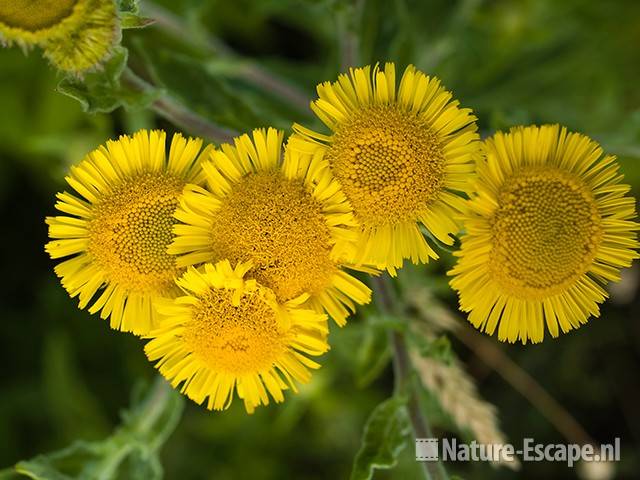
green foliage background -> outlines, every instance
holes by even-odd
[[[350,57],[359,57],[358,64],[393,60],[402,68],[409,63],[440,78],[464,105],[475,109],[484,136],[515,124],[559,122],[599,140],[608,152],[617,154],[637,197],[640,190],[640,3],[636,1],[546,0],[496,1],[468,0],[369,0],[352,3],[330,0],[242,0],[226,1],[157,1],[184,22],[179,36],[157,26],[124,32],[129,65],[155,87],[140,95],[126,85],[89,77],[86,85],[64,80],[61,90],[84,101],[84,105],[55,91],[61,79],[34,51],[26,56],[17,48],[0,50],[0,267],[2,271],[0,339],[0,466],[8,466],[41,453],[61,449],[78,439],[96,442],[109,436],[120,422],[119,411],[129,404],[132,389],[141,378],[151,382],[155,372],[144,356],[139,339],[109,330],[107,323],[78,310],[60,286],[43,249],[46,238],[45,216],[53,213],[54,193],[62,189],[65,169],[110,137],[156,126],[172,131],[176,127],[144,108],[154,100],[168,96],[225,128],[243,131],[270,125],[288,129],[293,120],[318,125],[307,110],[263,91],[246,75],[256,65],[290,82],[310,99],[317,82],[334,79]],[[393,380],[384,345],[365,312],[361,312],[343,329],[332,328],[332,349],[312,383],[282,405],[262,409],[247,417],[239,401],[226,413],[210,413],[188,401],[182,421],[160,452],[166,479],[348,479],[367,416],[392,392]],[[622,458],[616,478],[636,478],[640,464],[640,377],[640,305],[637,300],[639,271],[635,267],[602,310],[602,317],[560,339],[529,347],[498,345],[517,363],[541,382],[575,417],[597,441],[606,442],[622,437]],[[466,348],[452,339],[453,348],[478,382],[482,395],[498,407],[501,424],[512,443],[529,436],[543,442],[565,442],[553,426],[520,395]],[[465,478],[576,478],[576,472],[559,463],[526,464],[520,473],[472,464],[447,464],[449,471]],[[445,253],[443,263],[411,269],[411,280],[429,285],[437,297],[456,308],[443,274],[453,259]],[[397,469],[376,473],[375,478],[420,478],[411,445],[402,451]],[[438,434],[463,438],[433,401],[424,404]],[[125,470],[119,478],[151,478],[150,474]],[[107,66],[107,75],[116,72],[124,50]],[[103,113],[122,104],[133,108]]]

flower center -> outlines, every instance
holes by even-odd
[[[160,294],[165,293],[173,286],[173,279],[178,272],[175,256],[167,254],[167,248],[173,239],[172,227],[176,221],[173,217],[184,182],[176,177],[159,173],[144,173],[120,185],[95,205],[93,218],[89,225],[89,243],[88,250],[109,280],[131,291]]]
[[[78,3],[78,0],[11,0],[0,2],[0,22],[10,27],[28,31],[36,31],[42,29],[51,27],[59,23],[72,14],[74,6]]]
[[[213,220],[211,239],[214,260],[228,259],[233,263],[251,260],[255,267],[247,274],[274,291],[279,300],[286,301],[306,292],[311,294],[322,291],[330,282],[331,277],[336,271],[335,262],[330,258],[331,246],[330,230],[323,216],[321,204],[313,198],[300,181],[286,179],[280,172],[270,171],[247,175],[238,183],[223,201]]]
[[[601,237],[600,216],[592,194],[577,176],[562,170],[538,167],[525,169],[508,179],[499,194],[498,207],[492,222],[493,246],[490,269],[501,287],[515,296],[527,299],[538,299],[561,292],[583,274],[594,259]]]
[[[232,302],[233,290],[211,289],[200,297],[199,302],[192,307],[192,320],[184,326],[183,339],[195,356],[214,370],[234,375],[255,373],[272,367],[275,361],[283,355],[288,347],[286,332],[281,330],[274,310],[257,291],[245,293],[236,307]]]
[[[363,223],[377,225],[417,219],[418,213],[426,207],[443,186],[444,158],[438,139],[427,124],[419,116],[390,105],[377,105],[364,108],[337,129],[327,155],[335,174],[352,205],[356,215]]]

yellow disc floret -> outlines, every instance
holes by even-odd
[[[211,250],[214,258],[229,258],[232,262],[251,260],[255,266],[250,275],[269,287],[283,300],[290,300],[304,293],[320,294],[331,281],[331,277],[337,273],[337,265],[331,257],[331,233],[322,211],[322,206],[306,189],[300,179],[286,179],[280,172],[274,170],[259,172],[245,176],[224,199],[212,219],[214,227],[211,232]]]
[[[144,335],[155,323],[157,315],[151,304],[155,299],[165,297],[174,298],[179,292],[173,280],[185,270],[178,266],[176,257],[167,252],[168,245],[173,241],[174,213],[184,186],[189,183],[199,184],[204,180],[198,162],[209,152],[208,148],[201,153],[202,140],[185,139],[179,134],[174,135],[168,157],[165,152],[165,132],[142,130],[131,137],[123,136],[90,153],[79,165],[72,167],[67,181],[79,196],[65,192],[58,194],[57,209],[66,215],[47,218],[51,240],[45,247],[53,259],[68,257],[54,268],[62,284],[72,297],[79,297],[79,306],[110,320],[112,328]]]
[[[599,316],[599,305],[607,296],[604,286],[610,281],[618,281],[620,269],[631,265],[638,249],[635,199],[626,195],[631,188],[623,183],[614,156],[603,156],[602,149],[585,135],[569,132],[558,125],[515,127],[505,134],[500,132],[485,141],[486,159],[478,164],[478,175],[464,220],[465,233],[462,237],[458,263],[451,272],[451,285],[459,294],[461,310],[469,313],[468,319],[474,326],[492,335],[497,329],[498,337],[502,341],[541,342],[546,329],[555,337],[587,322],[590,316]]]
[[[187,324],[182,337],[185,344],[193,351],[195,356],[210,368],[232,375],[243,375],[271,368],[278,358],[285,353],[289,342],[286,331],[279,326],[277,311],[257,290],[244,292],[239,302],[233,302],[234,291],[218,289],[201,294],[198,303],[191,308],[192,321]]]
[[[170,302],[160,302],[157,309],[166,318],[148,336],[150,340],[145,349],[150,361],[157,361],[156,367],[175,386],[182,384],[181,391],[199,404],[207,402],[207,408],[219,410],[229,406],[236,391],[250,414],[257,406],[268,404],[270,395],[277,403],[284,400],[283,391],[290,388],[296,391],[295,382],[307,383],[310,378],[310,370],[320,367],[307,356],[318,356],[328,350],[326,316],[300,307],[300,300],[280,303],[273,292],[253,279],[246,279],[246,274],[251,268],[251,263],[240,263],[233,269],[229,261],[225,260],[214,265],[206,264],[198,270],[192,267],[176,281],[185,295]]]
[[[59,24],[63,20],[72,14],[78,0],[4,0],[0,2],[0,22],[11,28],[22,29],[31,32],[49,28]]]
[[[202,165],[206,178],[206,188],[188,186],[176,214],[181,223],[175,226],[176,237],[168,252],[179,256],[178,265],[186,266],[229,259],[234,262],[253,262],[248,275],[272,290],[280,301],[284,302],[306,294],[309,305],[318,311],[326,311],[338,324],[343,325],[356,304],[368,303],[371,291],[361,282],[342,269],[351,265],[343,260],[352,254],[357,233],[351,208],[338,184],[330,174],[325,164],[309,155],[286,150],[283,159],[282,132],[269,129],[253,131],[253,139],[246,135],[236,138],[233,146],[225,144]]]
[[[88,253],[94,257],[96,263],[103,270],[108,281],[117,283],[126,289],[143,293],[160,294],[169,292],[174,284],[174,279],[178,271],[175,257],[167,253],[167,248],[173,239],[172,229],[175,222],[173,215],[178,204],[178,200],[185,184],[182,179],[165,173],[145,173],[119,186],[95,206],[93,218],[88,222]]]
[[[419,212],[427,208],[442,188],[445,161],[439,139],[431,130],[424,120],[415,115],[408,115],[394,105],[372,105],[355,112],[347,120],[338,126],[326,155],[331,164],[334,173],[358,216],[364,223],[381,225],[418,220]]]
[[[32,46],[37,45],[43,48],[44,55],[56,68],[80,76],[86,72],[96,69],[109,58],[114,46],[120,39],[119,19],[115,0],[2,0],[0,4],[0,39],[10,44],[15,42],[23,46]]]
[[[521,170],[506,181],[498,196],[499,207],[492,222],[494,245],[490,262],[490,270],[504,290],[523,298],[538,299],[561,292],[587,271],[594,258],[601,239],[600,216],[592,194],[576,175],[556,168],[534,167]]]
[[[360,234],[351,261],[356,264],[368,264],[389,270],[393,274],[408,258],[414,263],[424,263],[439,256],[425,239],[423,229],[440,242],[451,246],[460,227],[457,221],[464,207],[464,200],[458,193],[467,191],[480,153],[477,130],[471,110],[462,108],[442,86],[437,78],[430,77],[409,65],[396,86],[395,65],[387,63],[382,71],[378,66],[351,69],[348,75],[339,75],[338,81],[321,83],[317,88],[319,98],[311,103],[312,109],[331,131],[330,135],[314,132],[300,125],[294,125],[295,133],[289,143],[292,149],[317,156],[325,160],[353,208]]]

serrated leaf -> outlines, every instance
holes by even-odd
[[[134,403],[130,410],[122,414],[123,422],[113,435],[102,441],[91,442],[79,441],[64,449],[20,462],[15,467],[16,472],[36,480],[92,480],[118,478],[134,480],[160,480],[162,476],[162,468],[158,454],[160,448],[175,428],[181,415],[184,403],[183,397],[169,386],[162,378],[158,378],[151,388],[145,390]]]
[[[80,79],[69,75],[58,84],[57,91],[76,100],[81,104],[84,111],[91,113],[102,112],[110,112],[121,106],[129,108],[144,108],[160,95],[161,91],[157,89],[140,90],[125,85],[122,81],[122,76],[127,66],[128,52],[126,48],[120,46],[115,48],[112,56],[104,65],[100,71],[87,74],[84,78]]]
[[[356,456],[350,480],[370,480],[375,470],[392,468],[396,465],[399,454],[407,444],[408,437],[411,431],[411,427],[406,408],[406,398],[395,396],[378,405],[368,419],[364,429],[361,446]]]

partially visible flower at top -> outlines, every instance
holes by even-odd
[[[294,125],[295,134],[288,143],[292,149],[323,155],[352,206],[361,231],[357,252],[352,261],[386,268],[392,273],[403,264],[403,260],[409,258],[415,263],[425,263],[438,256],[425,239],[421,230],[421,223],[433,237],[450,246],[454,240],[450,235],[459,232],[455,219],[464,207],[464,199],[457,194],[468,189],[468,177],[473,174],[480,146],[471,109],[462,108],[442,86],[437,78],[427,76],[412,66],[407,67],[396,90],[395,65],[388,62],[383,70],[368,67],[351,69],[349,76],[342,74],[335,83],[325,82],[317,86],[319,99],[312,102],[310,107],[332,132],[331,136],[315,132],[300,125]]]
[[[341,326],[356,305],[370,302],[371,291],[364,284],[343,270],[343,257],[351,252],[357,234],[351,210],[344,196],[326,168],[310,156],[287,150],[282,158],[282,131],[255,129],[252,140],[247,134],[236,138],[234,146],[226,144],[211,154],[210,160],[202,163],[207,187],[187,186],[175,216],[182,223],[175,226],[176,237],[168,252],[179,256],[178,265],[185,266],[228,259],[233,263],[251,261],[253,266],[248,275],[275,292],[279,301],[286,302],[306,293],[310,295],[309,304],[318,311],[325,311]]]
[[[326,315],[302,308],[306,295],[282,304],[278,302],[274,293],[254,280],[244,278],[251,267],[251,263],[240,263],[234,269],[227,259],[214,265],[206,264],[198,269],[191,267],[176,282],[185,294],[172,301],[160,301],[157,306],[159,313],[165,316],[158,328],[150,332],[145,351],[151,361],[157,361],[156,368],[176,387],[182,383],[181,392],[199,404],[206,402],[207,409],[223,410],[230,405],[236,392],[244,402],[247,412],[252,413],[257,406],[269,404],[269,395],[278,403],[284,400],[283,391],[290,388],[296,393],[295,382],[306,383],[310,380],[310,369],[316,369],[320,365],[307,356],[319,356],[329,349],[326,339],[328,331]]]
[[[478,166],[478,177],[465,222],[466,234],[462,236],[458,262],[451,272],[451,285],[459,293],[461,310],[469,313],[469,322],[491,335],[498,329],[498,338],[503,341],[542,342],[546,326],[553,337],[587,323],[589,316],[599,316],[599,305],[608,296],[603,287],[610,281],[618,281],[620,268],[630,266],[633,259],[638,258],[638,249],[635,199],[626,195],[631,187],[620,183],[623,177],[614,156],[604,156],[599,145],[585,136],[555,125],[512,128],[508,134],[499,133],[485,142],[487,158]]]
[[[54,259],[69,257],[54,268],[62,284],[72,297],[79,296],[79,308],[89,307],[89,313],[99,312],[102,319],[110,318],[112,328],[139,334],[147,333],[155,323],[157,315],[151,303],[158,297],[175,297],[180,293],[174,282],[175,277],[185,270],[177,265],[176,258],[165,251],[173,239],[174,211],[186,183],[202,183],[203,177],[198,161],[209,153],[209,146],[201,152],[202,141],[198,139],[185,139],[179,134],[174,135],[167,160],[164,132],[142,130],[131,137],[123,136],[90,153],[78,166],[72,167],[67,182],[81,197],[66,192],[57,194],[56,208],[66,215],[47,218],[50,240],[45,249]]]
[[[16,43],[23,47],[38,46],[44,48],[44,54],[56,68],[79,75],[87,71],[97,68],[109,57],[113,47],[119,40],[120,35],[118,15],[114,0],[13,0],[0,2],[0,40],[9,44]]]

